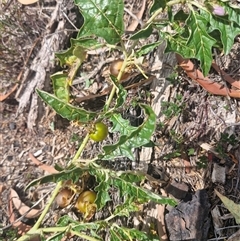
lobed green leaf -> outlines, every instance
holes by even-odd
[[[150,233],[148,234],[142,231],[138,230],[134,228],[130,229],[130,228],[121,227],[115,224],[111,227],[110,231],[111,235],[111,241],[120,240],[130,241],[134,240],[143,241],[159,241],[159,237],[156,235],[150,234]]]
[[[230,51],[233,45],[235,37],[239,34],[240,34],[240,26],[233,21],[229,20],[229,16],[215,16],[206,11],[201,11],[201,15],[206,19],[207,19],[210,24],[210,28],[209,31],[212,31],[216,29],[220,32],[221,40],[222,46],[223,44],[223,49],[225,54],[229,54]]]
[[[150,11],[149,11],[151,15],[156,11],[159,9],[162,9],[160,8],[164,9],[166,6],[167,1],[165,0],[160,0],[162,1],[156,0],[154,0],[150,8]]]
[[[78,38],[93,36],[101,37],[105,39],[108,44],[114,44],[120,42],[124,29],[123,16],[124,4],[122,0],[114,0],[116,1],[108,0],[75,0],[74,3],[79,7],[80,11],[84,18],[84,25],[80,30],[78,34]]]
[[[95,176],[99,185],[95,189],[98,193],[96,203],[100,210],[110,199],[108,192],[111,186],[118,188],[120,197],[125,197],[125,203],[143,203],[147,202],[151,200],[157,203],[163,204],[176,205],[176,203],[172,198],[163,197],[143,188],[139,186],[140,182],[146,178],[143,174],[136,172],[124,171],[120,171],[116,172],[109,169],[99,168],[94,167],[96,166],[90,166],[89,173],[94,176]],[[126,211],[123,212],[126,214]]]
[[[145,55],[151,52],[152,51],[161,44],[162,44],[163,41],[159,41],[157,42],[144,45],[137,51],[136,52],[136,57],[138,58],[143,55]]]
[[[207,32],[206,27],[208,23],[206,19],[202,16],[196,12],[192,11],[191,11],[186,23],[186,25],[189,29],[190,36],[189,36],[188,40],[187,45],[195,51],[195,56],[192,56],[200,61],[200,65],[203,73],[206,77],[210,69],[212,62],[212,48],[213,46],[216,42],[216,40],[211,37]]]
[[[36,91],[38,94],[43,100],[45,102],[51,107],[60,115],[64,118],[65,118],[71,121],[77,121],[83,123],[88,123],[96,117],[97,113],[88,111],[84,109],[76,107],[59,99],[55,96],[44,91],[40,90],[37,89]]]
[[[115,158],[118,156],[123,156],[127,157],[132,160],[134,160],[134,156],[132,152],[132,148],[137,148],[150,142],[151,137],[155,129],[156,117],[154,112],[149,105],[140,105],[144,110],[147,116],[143,124],[138,127],[134,127],[129,125],[127,121],[123,121],[119,115],[113,115],[113,118],[109,118],[113,123],[113,131],[116,130],[120,132],[120,137],[118,142],[112,145],[107,145],[103,147],[104,154],[99,155],[99,159],[110,160]]]
[[[56,97],[65,102],[68,103],[70,99],[69,87],[68,78],[68,74],[63,72],[58,72],[52,75],[51,74],[51,78],[53,86],[53,90]]]
[[[49,175],[44,176],[34,180],[27,185],[26,189],[30,188],[31,186],[38,185],[46,183],[53,182],[58,183],[56,182],[63,181],[72,180],[73,182],[74,183],[78,181],[82,174],[83,175],[88,169],[86,168],[73,168],[75,169],[61,171],[61,172]]]
[[[142,38],[148,38],[152,33],[153,29],[152,24],[150,24],[144,28],[140,30],[136,33],[131,36],[130,39],[132,40],[136,40]]]

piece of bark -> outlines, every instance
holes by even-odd
[[[29,68],[26,69],[23,76],[23,80],[21,81],[21,85],[16,94],[16,98],[19,102],[19,106],[17,112],[17,116],[26,111],[28,112],[28,118],[27,125],[29,129],[33,129],[37,121],[44,115],[44,111],[43,102],[39,98],[35,92],[35,88],[43,89],[50,85],[50,75],[54,72],[56,67],[55,62],[55,53],[64,48],[66,44],[71,36],[65,29],[69,29],[69,23],[64,17],[59,14],[64,7],[62,4],[57,2],[54,10],[52,13],[51,18],[48,24],[44,33],[42,33],[43,39],[42,37],[41,47],[36,56],[33,60]],[[71,5],[69,9],[70,12]]]
[[[191,201],[181,203],[170,211],[165,218],[170,241],[185,240],[193,240],[197,241],[203,240],[207,240],[208,232],[210,225],[210,218],[208,217],[210,209],[210,204],[208,200],[208,196],[206,190],[198,190],[192,197]]]
[[[189,189],[186,183],[179,183],[174,180],[172,180],[166,187],[165,189],[167,193],[171,194],[173,196],[178,199],[183,199],[185,198],[187,194]]]

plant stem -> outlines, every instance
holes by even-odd
[[[58,182],[53,192],[51,197],[48,202],[42,213],[35,224],[31,230],[32,231],[34,231],[38,229],[42,222],[45,216],[49,210],[51,205],[53,202],[59,191],[62,186],[62,181],[61,181],[59,182]]]
[[[85,137],[82,143],[81,144],[81,145],[78,150],[74,157],[70,162],[68,165],[69,167],[71,164],[75,164],[77,160],[78,160],[84,149],[89,139],[89,132]]]
[[[96,239],[85,234],[74,231],[71,231],[71,234],[79,237],[85,240],[94,241],[99,241],[99,239]]]
[[[42,213],[35,224],[32,228],[28,233],[17,240],[18,241],[23,241],[28,240],[30,234],[31,237],[31,234],[35,234],[41,229],[38,229],[42,222],[44,218],[48,212],[53,202],[59,191],[62,186],[62,181],[61,181],[59,182],[58,182],[50,198],[48,203],[44,209]],[[80,156],[87,143],[89,138],[89,134],[87,134],[77,152],[72,160],[69,164],[68,166],[69,166],[75,162]]]
[[[108,110],[113,99],[115,93],[117,89],[115,85],[113,85],[113,87],[107,101],[106,102],[105,106],[106,110]],[[122,65],[118,75],[117,78],[118,82],[120,82],[121,78],[126,67],[127,66],[128,58],[125,58]]]
[[[48,212],[53,202],[59,191],[62,186],[62,181],[61,181],[59,182],[58,182],[51,196],[51,197],[48,202],[42,213],[33,227],[24,235],[17,240],[18,241],[24,241],[29,240],[29,239],[32,235],[36,235],[39,231],[39,229],[38,229],[42,222],[44,218]]]

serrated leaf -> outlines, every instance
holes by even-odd
[[[127,95],[127,92],[122,85],[118,83],[117,79],[113,76],[110,76],[113,83],[116,88],[116,95],[117,93],[116,103],[114,107],[116,109],[120,107],[125,103]]]
[[[238,204],[234,203],[234,202],[223,195],[221,194],[215,189],[215,191],[218,196],[226,207],[231,213],[234,217],[236,221],[237,224],[240,224],[240,204]]]
[[[69,89],[69,85],[67,80],[68,78],[68,74],[63,72],[58,72],[52,75],[51,74],[51,78],[53,86],[53,90],[56,97],[67,103],[69,102],[70,96]]]
[[[103,43],[99,43],[96,39],[88,38],[77,38],[75,39],[71,39],[70,41],[72,46],[80,46],[85,49],[90,50],[92,50],[100,48],[104,46],[104,44]]]
[[[124,5],[123,0],[114,0],[116,1],[108,0],[75,0],[74,3],[79,7],[80,11],[84,18],[84,25],[80,30],[78,34],[78,38],[82,37],[93,36],[93,35],[104,38],[108,44],[115,44],[119,42],[124,31],[123,15]]]
[[[144,173],[143,173],[136,171],[125,171],[121,172],[117,172],[119,173],[119,177],[123,180],[127,182],[131,182],[134,183],[132,182],[138,183],[142,182],[145,178],[145,177]]]
[[[94,241],[102,240],[100,236],[97,234],[97,230],[101,227],[101,221],[97,223],[95,222],[91,222],[87,223],[76,221],[71,218],[67,215],[60,217],[58,221],[57,226],[63,227],[67,227],[69,230],[69,226],[75,233],[76,236],[79,232],[79,237],[81,237],[81,232],[90,232],[91,236],[89,240],[96,240]]]
[[[60,63],[61,66],[65,65],[70,66],[72,65],[77,58],[77,57],[73,55],[73,52],[74,46],[71,46],[70,48],[64,51],[59,52],[55,53],[56,57],[59,59]]]
[[[167,42],[167,47],[166,45],[165,53],[172,52],[174,52],[179,54],[185,58],[190,58],[195,56],[195,51],[187,45],[187,39],[183,38],[183,37],[178,35],[172,36],[169,34],[165,34]]]
[[[110,187],[109,183],[104,181],[105,180],[99,180],[98,178],[99,183],[100,184],[96,186],[94,190],[97,191],[97,197],[95,202],[98,208],[101,209],[104,207],[107,202],[111,200],[111,199],[108,192],[110,188]]]
[[[229,54],[230,51],[233,45],[235,37],[239,34],[240,34],[240,27],[235,22],[228,20],[228,16],[223,16],[223,17],[211,15],[211,14],[205,11],[202,11],[201,14],[204,17],[209,21],[211,27],[210,30],[211,31],[215,29],[216,29],[220,32],[221,36],[221,41],[223,46],[224,54]]]
[[[121,114],[115,113],[110,118],[111,123],[112,121],[112,125],[111,132],[114,133],[118,132],[122,135],[129,135],[134,131],[138,128],[137,127],[131,126],[129,120],[125,119],[122,118]]]
[[[118,156],[123,156],[127,157],[132,160],[134,160],[134,156],[131,149],[139,147],[146,144],[150,141],[152,135],[155,129],[156,117],[155,113],[153,111],[150,106],[141,104],[141,106],[144,110],[147,116],[144,122],[138,127],[133,127],[129,125],[125,125],[126,122],[122,124],[118,119],[115,123],[113,118],[112,120],[115,127],[118,126],[121,135],[118,142],[112,145],[107,145],[103,147],[104,153],[104,155],[99,155],[99,158],[105,160],[112,160]]]
[[[173,199],[166,197],[161,196],[150,191],[141,187],[137,186],[136,183],[132,182],[128,182],[124,180],[119,177],[115,177],[117,178],[114,178],[112,183],[115,187],[119,188],[121,196],[128,198],[135,197],[135,202],[143,203],[147,202],[151,200],[157,203],[162,204],[166,204],[174,206],[176,205],[176,203]]]
[[[149,24],[149,25],[145,27],[146,28],[140,30],[136,33],[131,36],[130,39],[132,40],[136,40],[142,38],[148,38],[152,33],[153,29],[152,24]]]
[[[100,209],[104,207],[108,201],[112,200],[111,199],[108,192],[111,187],[112,183],[112,175],[120,176],[118,177],[121,179],[127,181],[134,182],[132,181],[138,182],[143,181],[145,177],[143,175],[136,173],[138,174],[129,173],[128,171],[124,172],[114,172],[114,174],[111,174],[112,170],[106,169],[97,168],[94,166],[90,166],[90,168],[89,172],[91,175],[96,177],[97,181],[99,184],[94,189],[97,193],[97,197],[95,203],[96,203],[98,208]]]
[[[202,16],[197,13],[198,12],[191,11],[186,23],[187,28],[188,27],[190,35],[188,39],[187,45],[195,51],[195,56],[192,56],[200,61],[200,65],[203,73],[206,77],[210,69],[212,62],[212,49],[213,45],[217,42],[207,33],[206,27],[208,23],[206,19]]]
[[[130,241],[134,240],[143,241],[159,241],[159,237],[156,235],[148,234],[142,231],[138,230],[134,228],[129,228],[121,227],[115,224],[115,225],[112,226],[110,230],[111,235],[114,235],[115,238],[120,238],[115,240],[121,240]],[[113,241],[116,239],[112,239],[112,237],[111,236],[111,240]]]
[[[114,211],[114,215],[118,216],[122,216],[129,217],[131,212],[135,212],[139,211],[139,206],[131,201],[132,202],[126,202],[122,204],[116,206]]]
[[[138,58],[143,55],[145,55],[154,50],[154,48],[158,47],[161,43],[162,44],[163,41],[159,41],[157,42],[143,45],[140,49],[136,51],[136,57]]]
[[[37,89],[36,91],[38,94],[43,100],[45,102],[51,107],[60,115],[64,118],[65,118],[71,121],[77,121],[83,123],[88,123],[96,117],[97,113],[88,111],[84,109],[80,108],[78,108],[59,99],[55,96],[44,91],[40,90]]]
[[[61,172],[49,175],[44,176],[34,180],[27,185],[26,189],[30,188],[31,186],[43,184],[43,183],[54,182],[56,183],[60,181],[72,180],[73,183],[77,182],[81,176],[81,175],[87,171],[87,169],[79,168],[73,168],[75,169],[61,171]]]
[[[106,193],[108,192],[110,186],[112,185],[118,188],[120,197],[125,197],[125,202],[135,202],[142,203],[147,202],[151,200],[157,203],[163,204],[176,205],[176,202],[172,199],[167,197],[163,197],[156,194],[137,185],[141,181],[145,178],[142,174],[126,171],[127,172],[121,171],[116,172],[109,169],[105,169],[98,167],[91,166],[89,172],[91,175],[95,176],[98,182],[102,184],[105,189],[99,187],[96,191],[101,192],[99,195],[103,195],[108,197]],[[100,208],[106,204],[106,202],[102,202]],[[95,201],[98,203],[98,200]],[[105,187],[104,185],[105,182]]]
[[[154,0],[151,6],[150,11],[149,11],[151,15],[156,11],[161,8],[164,9],[166,6],[166,2],[168,1],[164,0]]]

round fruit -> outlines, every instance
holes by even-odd
[[[111,64],[110,67],[110,71],[111,75],[114,75],[112,76],[117,77],[121,69],[123,62],[124,61],[120,59],[116,59],[118,60],[114,60]],[[121,80],[124,79],[129,76],[128,69],[129,68],[126,68],[122,75]]]
[[[75,207],[82,213],[84,214],[94,212],[95,214],[96,209],[96,205],[94,203],[96,199],[96,193],[92,191],[83,191],[85,192],[81,193],[77,200]]]
[[[94,126],[93,130],[90,131],[90,138],[95,141],[98,142],[103,140],[107,137],[108,133],[108,128],[105,124],[101,122],[98,122],[94,124]]]
[[[110,68],[110,72],[113,76],[117,77],[122,66],[123,62],[123,60],[119,59],[117,60],[115,60],[111,63]]]

